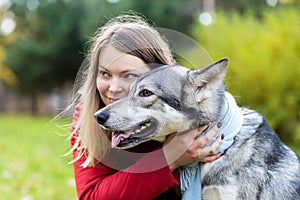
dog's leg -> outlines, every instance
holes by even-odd
[[[208,187],[204,187],[202,193],[202,200],[232,200],[236,199],[237,194],[236,189],[237,188],[228,186],[227,187],[221,186],[210,186]],[[228,192],[229,191],[231,192]]]
[[[210,186],[212,187],[207,187],[203,189],[202,194],[202,200],[222,200],[221,197],[220,191],[219,191],[218,187]]]

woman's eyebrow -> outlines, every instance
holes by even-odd
[[[118,72],[121,74],[132,73],[137,74],[135,73],[139,73],[139,71],[135,69],[125,69],[121,71]],[[98,70],[98,72],[100,68],[101,69],[107,72],[109,72],[111,71],[104,66],[103,65],[99,65]]]
[[[128,73],[133,73],[137,70],[127,69],[120,72],[123,74]]]
[[[98,70],[98,72],[100,68],[106,71],[109,71],[107,68],[102,65],[99,65]]]
[[[123,75],[128,74],[132,74],[138,76],[139,76],[144,73],[146,72],[142,72],[136,69],[126,69],[126,70],[119,72]]]

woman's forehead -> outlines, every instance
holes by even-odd
[[[135,56],[128,54],[122,52],[115,48],[111,46],[110,46],[103,48],[103,49],[100,54],[99,59],[99,67],[109,71],[114,70],[121,71],[144,70],[148,69],[145,62],[141,59]]]

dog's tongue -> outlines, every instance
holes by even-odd
[[[117,135],[114,131],[112,134],[112,142],[111,147],[113,148],[117,147],[121,140],[121,138],[126,138],[130,137],[131,133],[132,132],[127,132],[117,133]]]

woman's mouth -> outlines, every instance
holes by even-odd
[[[112,103],[113,103],[119,100],[121,98],[108,98],[109,102]]]

